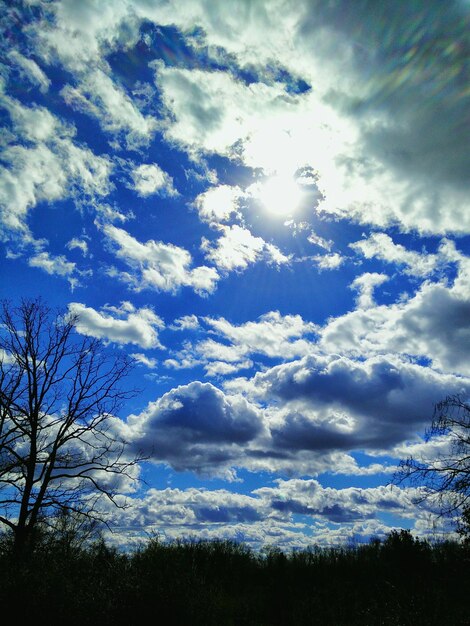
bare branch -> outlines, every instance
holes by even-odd
[[[448,397],[436,405],[431,427],[426,434],[426,442],[441,441],[442,445],[442,451],[432,456],[428,454],[417,458],[410,457],[400,463],[399,470],[393,479],[395,483],[408,482],[421,488],[422,497],[418,501],[434,500],[438,505],[442,515],[454,516],[462,514],[468,506],[470,501],[470,404],[456,395]]]
[[[137,457],[128,458],[126,445],[112,430],[114,415],[135,392],[121,387],[121,383],[131,369],[131,361],[121,355],[109,357],[98,339],[78,337],[74,331],[78,318],[64,315],[54,316],[41,300],[23,300],[17,308],[3,301],[0,315],[0,521],[14,531],[17,544],[24,544],[40,519],[57,510],[70,511],[92,519],[104,518],[97,505],[102,496],[117,504],[115,491],[109,478],[120,475],[128,479],[135,479],[131,469],[143,458]]]

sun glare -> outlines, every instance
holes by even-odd
[[[269,179],[262,183],[258,183],[252,186],[250,190],[252,194],[270,214],[281,217],[286,217],[292,214],[299,208],[303,194],[301,187],[292,176],[278,175],[273,175]]]

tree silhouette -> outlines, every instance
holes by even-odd
[[[408,479],[412,484],[422,487],[422,500],[433,500],[437,502],[443,515],[460,516],[462,521],[461,532],[465,534],[465,528],[469,529],[470,507],[470,404],[457,395],[452,395],[436,405],[432,424],[427,434],[427,441],[435,440],[439,438],[442,444],[442,451],[434,454],[417,458],[410,457],[400,463],[400,468],[395,478],[398,483]]]
[[[100,341],[89,337],[80,337],[73,331],[78,318],[68,315],[53,315],[41,299],[23,300],[17,308],[4,300],[0,309],[0,521],[13,532],[15,550],[19,553],[31,546],[38,522],[61,512],[77,513],[92,519],[104,520],[103,507],[98,505],[103,497],[115,504],[119,480],[135,478],[139,457],[128,458],[125,442],[119,434],[120,422],[115,416],[122,403],[136,393],[120,386],[132,363],[124,356],[107,356]]]

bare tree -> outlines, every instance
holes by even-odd
[[[433,454],[419,458],[410,457],[400,463],[400,468],[395,477],[395,482],[409,481],[413,484],[422,488],[422,496],[421,501],[430,500],[436,501],[440,508],[441,514],[460,517],[464,524],[468,524],[465,520],[470,516],[470,404],[459,396],[450,396],[436,405],[431,427],[427,434],[427,442],[440,441],[442,445],[441,450],[435,448]]]
[[[30,544],[39,520],[60,512],[78,513],[92,519],[104,519],[98,503],[103,496],[116,504],[117,481],[134,477],[139,458],[127,456],[126,444],[118,433],[119,421],[115,416],[124,401],[136,393],[120,386],[132,365],[124,355],[109,357],[98,339],[77,336],[73,329],[78,319],[71,316],[54,316],[42,300],[23,300],[17,308],[3,301],[0,313],[0,521],[14,533],[14,546],[19,553]]]

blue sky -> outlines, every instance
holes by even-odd
[[[467,1],[390,3],[299,0],[157,1],[31,1],[2,3],[0,227],[2,276],[0,295],[14,300],[43,294],[49,304],[78,314],[78,332],[103,339],[109,350],[126,351],[136,362],[130,383],[143,390],[119,415],[131,449],[145,451],[149,458],[140,471],[146,482],[136,490],[122,488],[130,508],[110,511],[116,542],[131,543],[150,531],[166,537],[226,537],[287,547],[367,539],[400,525],[424,536],[441,528],[432,505],[416,507],[413,488],[387,486],[399,460],[412,454],[433,457],[445,449],[446,441],[426,442],[423,437],[435,404],[449,394],[470,393],[469,124],[470,91],[468,87],[469,5]]]

